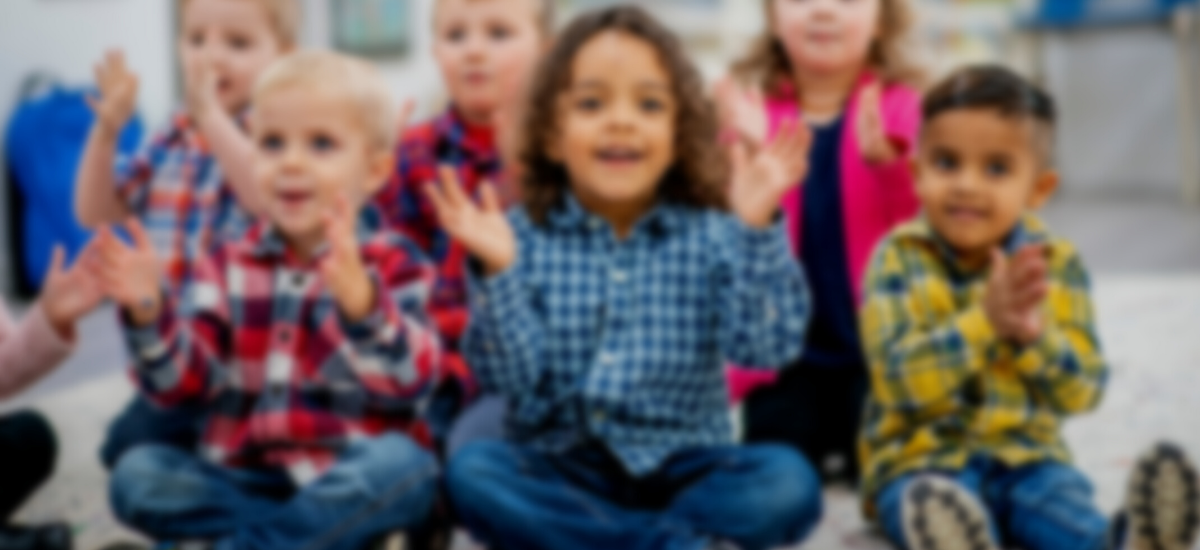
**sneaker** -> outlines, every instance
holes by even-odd
[[[1188,550],[1194,545],[1200,520],[1200,488],[1197,484],[1196,468],[1182,449],[1172,443],[1159,443],[1139,458],[1130,476],[1124,513],[1128,528],[1125,548],[1132,550]]]
[[[935,476],[920,476],[906,488],[902,507],[904,536],[909,550],[1000,550],[992,538],[987,511],[975,497],[957,484],[946,478]]]

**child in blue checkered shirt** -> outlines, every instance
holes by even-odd
[[[672,34],[637,7],[617,7],[582,16],[563,33],[534,80],[521,147],[524,205],[506,216],[493,189],[485,185],[477,200],[464,192],[451,169],[428,192],[444,228],[474,256],[469,275],[471,319],[462,348],[483,389],[508,397],[510,441],[473,442],[451,458],[446,472],[449,495],[470,533],[492,547],[530,549],[741,548],[757,550],[800,542],[820,517],[819,483],[813,469],[797,452],[781,446],[739,447],[733,443],[723,366],[726,360],[755,365],[781,366],[799,355],[810,308],[806,282],[791,254],[777,212],[781,195],[804,177],[808,134],[792,124],[751,159],[744,151],[736,154],[727,202],[713,109],[706,99],[701,78]]]

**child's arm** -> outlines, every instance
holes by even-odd
[[[412,400],[426,394],[438,378],[440,343],[436,333],[427,322],[427,301],[436,276],[433,267],[418,259],[423,256],[407,241],[398,240],[379,246],[387,249],[367,254],[375,260],[369,270],[363,261],[363,256],[355,235],[355,217],[344,198],[326,219],[327,240],[331,250],[319,265],[322,281],[332,294],[340,313],[329,318],[327,330],[344,334],[349,340],[355,353],[351,365],[368,391],[383,396]]]
[[[174,301],[164,294],[159,262],[152,245],[140,224],[132,220],[125,225],[133,240],[132,247],[122,243],[108,227],[101,228],[99,236],[98,270],[106,295],[121,307],[127,341],[135,366],[135,374],[141,388],[156,402],[167,407],[200,399],[208,392],[211,373],[231,359],[232,335],[223,275],[224,255],[219,251],[211,258],[200,262],[188,287],[191,315],[186,319],[180,318]]]
[[[138,79],[126,68],[123,56],[118,52],[110,52],[96,70],[97,85],[100,91],[100,98],[88,101],[97,118],[89,134],[77,174],[75,196],[75,210],[81,224],[86,227],[93,228],[106,223],[115,223],[129,216],[129,209],[118,194],[113,167],[120,131],[132,116],[136,101],[138,86]]]
[[[475,262],[482,265],[469,270],[471,316],[462,344],[463,353],[483,389],[505,395],[518,395],[528,391],[537,384],[541,370],[541,339],[544,333],[539,319],[532,309],[518,257],[518,239],[513,227],[506,218],[495,190],[490,184],[485,184],[482,193],[482,204],[478,207],[464,192],[452,169],[442,169],[442,186],[429,185],[427,192],[446,231],[472,253]]]
[[[193,72],[188,81],[195,84],[189,87],[187,98],[188,109],[200,131],[204,136],[222,172],[240,207],[252,216],[259,217],[266,215],[266,201],[254,179],[253,164],[255,145],[252,139],[220,102],[218,93],[219,77],[211,65],[201,63],[196,67],[187,69]]]
[[[715,245],[718,250],[736,251],[727,261],[728,280],[723,282],[720,333],[722,349],[727,359],[741,364],[774,367],[781,366],[800,356],[810,311],[810,299],[803,273],[793,257],[785,235],[777,222],[779,205],[783,195],[803,180],[806,174],[811,135],[801,123],[790,122],[785,124],[772,142],[762,147],[752,160],[747,158],[746,145],[737,145],[733,151],[733,177],[730,197],[731,209],[741,223],[732,222]]]
[[[984,304],[973,305],[946,321],[934,323],[928,304],[936,300],[948,300],[952,297],[929,295],[923,282],[933,268],[922,256],[923,252],[913,253],[902,249],[902,244],[885,241],[871,265],[866,278],[866,299],[861,318],[864,348],[868,361],[873,395],[882,406],[907,413],[918,414],[958,393],[965,382],[981,372],[990,364],[998,349],[999,338]]]
[[[1040,334],[1026,345],[1013,345],[1016,369],[1028,383],[1028,387],[1059,413],[1068,414],[1087,412],[1099,403],[1107,376],[1108,367],[1099,349],[1099,341],[1094,324],[1094,312],[1090,295],[1090,278],[1079,257],[1072,250],[1062,255],[1064,259],[1060,280],[1052,281],[1047,308],[1037,308],[1046,323]]]
[[[78,262],[69,269],[64,269],[64,251],[59,247],[55,247],[51,266],[43,286],[42,296],[34,305],[20,324],[14,324],[0,302],[0,400],[11,396],[25,389],[47,374],[68,356],[75,341],[75,323],[100,305],[103,295],[98,279],[85,261]],[[93,241],[79,255],[85,259],[94,250]]]

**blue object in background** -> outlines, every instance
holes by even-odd
[[[1180,5],[1196,4],[1197,0],[1041,0],[1030,24],[1040,27],[1065,28],[1153,22],[1166,20]]]
[[[91,90],[52,85],[44,91],[23,100],[12,117],[6,133],[6,156],[14,190],[10,195],[20,210],[18,274],[24,281],[24,286],[36,291],[48,270],[54,245],[62,244],[72,260],[90,237],[90,233],[78,224],[74,210],[74,189],[77,169],[95,116],[85,101]],[[140,144],[143,128],[140,118],[135,116],[122,132],[118,142],[118,154],[132,154]]]

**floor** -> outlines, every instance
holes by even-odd
[[[1055,230],[1078,243],[1095,276],[1097,306],[1102,336],[1113,371],[1108,393],[1099,410],[1068,423],[1066,431],[1080,467],[1095,480],[1099,501],[1105,509],[1115,509],[1120,503],[1125,473],[1137,452],[1159,438],[1174,439],[1200,458],[1200,431],[1193,429],[1189,420],[1200,418],[1200,402],[1193,395],[1200,382],[1200,338],[1195,337],[1200,321],[1200,211],[1172,203],[1095,201],[1069,199],[1050,205],[1045,216]],[[120,335],[113,324],[111,311],[101,311],[85,322],[81,347],[70,362],[27,394],[0,407],[6,409],[29,405],[45,411],[59,428],[63,445],[57,476],[21,513],[24,520],[66,519],[77,527],[79,549],[92,550],[105,543],[132,537],[115,525],[105,506],[105,478],[95,454],[107,423],[132,392],[121,368],[124,362]],[[888,547],[873,536],[859,516],[857,499],[849,491],[833,489],[827,493],[825,518],[814,537],[798,548],[825,550],[839,549],[884,550]],[[455,550],[468,550],[474,547],[462,536]]]

